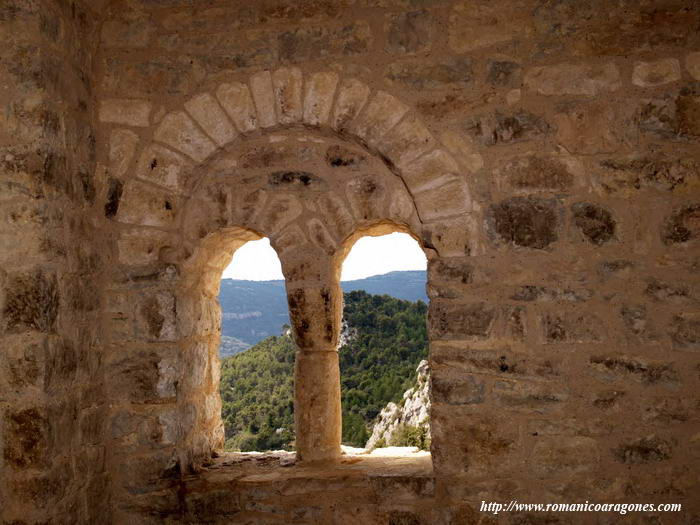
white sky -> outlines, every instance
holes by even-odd
[[[356,242],[344,262],[341,277],[343,281],[359,279],[393,271],[426,270],[426,258],[418,243],[406,233],[393,233],[377,237],[363,237]],[[223,272],[223,278],[250,280],[283,280],[280,262],[268,239],[264,238],[257,241],[250,241],[236,251],[231,263]]]

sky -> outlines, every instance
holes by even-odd
[[[426,258],[418,243],[406,233],[393,233],[377,237],[363,237],[356,242],[344,262],[341,277],[341,281],[354,280],[395,271],[414,270],[426,270]],[[283,279],[279,260],[268,239],[264,238],[257,241],[250,241],[236,251],[231,263],[223,272],[223,278],[250,280],[279,280]]]

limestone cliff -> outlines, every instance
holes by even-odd
[[[422,360],[416,369],[417,375],[415,385],[403,394],[403,400],[398,404],[391,402],[381,411],[373,427],[371,436],[366,444],[366,448],[370,449],[380,446],[417,446],[421,448],[428,448],[430,440],[429,416],[430,406],[429,388],[430,380],[430,371],[427,360]]]

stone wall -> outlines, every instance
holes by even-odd
[[[429,257],[429,323],[432,399],[433,515],[418,495],[414,515],[402,500],[400,523],[471,523],[488,518],[476,511],[481,500],[555,502],[681,502],[683,515],[658,515],[660,523],[691,523],[698,518],[700,293],[699,272],[700,7],[687,0],[489,0],[318,0],[241,2],[174,0],[124,0],[102,5],[18,0],[1,5],[3,73],[2,200],[0,407],[0,471],[3,520],[105,522],[109,508],[114,523],[188,521],[187,486],[197,485],[198,521],[222,494],[195,480],[222,443],[218,381],[218,279],[234,250],[248,240],[268,236],[282,261],[297,344],[297,423],[303,460],[337,455],[336,344],[340,317],[339,266],[353,242],[363,234],[409,231]],[[514,522],[609,522],[606,515],[570,515],[504,516]],[[293,497],[282,511],[266,513],[263,523],[283,523],[292,514]],[[324,519],[348,522],[328,509]]]
[[[94,182],[96,143],[93,124],[94,102],[92,60],[97,47],[98,25],[96,12],[78,2],[8,0],[0,5],[2,104],[0,112],[0,243],[0,426],[0,522],[5,523],[91,522],[97,515],[109,516],[102,442],[104,403],[97,374],[100,358],[98,327],[99,294],[96,275],[102,270],[98,246],[90,243],[95,232],[88,213],[96,198]]]

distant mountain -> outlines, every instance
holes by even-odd
[[[221,353],[222,357],[234,354],[268,337],[281,334],[283,324],[289,324],[288,310],[284,280],[264,281],[251,281],[228,279],[222,279],[219,297],[222,311],[222,342]],[[372,295],[386,295],[413,302],[421,300],[427,303],[427,297],[425,289],[426,271],[398,271],[380,275],[341,283],[344,292],[363,290]]]

